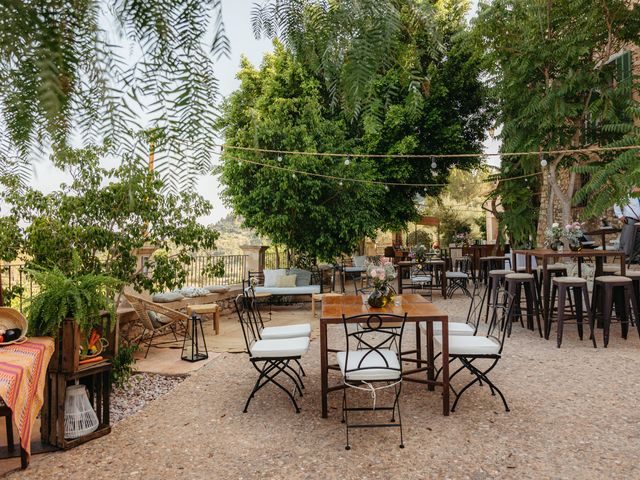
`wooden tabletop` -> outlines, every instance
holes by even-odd
[[[402,315],[407,314],[407,320],[416,321],[430,320],[435,321],[448,321],[448,315],[418,294],[405,294],[394,297],[394,301],[382,308],[376,308],[370,307],[366,301],[366,295],[346,295],[338,297],[329,297],[323,300],[321,320],[328,323],[337,323],[342,321],[342,315],[351,316],[365,314],[387,314]],[[399,302],[399,306],[394,304]]]
[[[587,257],[610,256],[617,256],[624,255],[624,252],[619,250],[600,250],[584,249],[580,251],[572,251],[568,249],[564,250],[561,252],[548,249],[514,249],[512,253],[543,257],[567,257],[571,256],[578,257]]]

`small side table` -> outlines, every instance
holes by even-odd
[[[315,304],[317,300],[321,302],[325,297],[332,297],[341,296],[344,294],[338,293],[314,293],[316,294],[312,294],[312,315],[315,319],[316,313],[316,308]]]
[[[206,315],[212,315],[213,325],[216,336],[220,334],[220,313],[221,309],[219,305],[215,303],[210,304],[203,304],[187,305],[187,314],[191,317],[194,313],[201,316]]]

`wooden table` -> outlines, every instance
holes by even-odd
[[[448,316],[433,304],[426,301],[421,295],[413,294],[397,295],[398,305],[390,304],[380,309],[373,308],[366,304],[366,297],[359,295],[350,295],[323,298],[320,325],[321,384],[322,406],[322,418],[326,418],[328,414],[328,393],[337,390],[344,388],[343,384],[329,387],[328,380],[329,369],[340,370],[337,365],[329,365],[328,358],[328,353],[340,351],[328,347],[328,324],[341,324],[343,314],[347,317],[370,313],[403,315],[407,313],[407,322],[412,322],[416,324],[416,350],[401,352],[402,361],[415,363],[417,367],[411,370],[403,370],[403,380],[427,384],[429,390],[434,390],[436,385],[443,387],[443,415],[447,416],[449,412],[449,366],[448,343]],[[442,322],[442,381],[435,381],[435,375],[433,335],[433,324],[436,320]],[[418,322],[426,322],[427,328],[427,360],[423,360],[421,354],[421,333]],[[415,378],[410,376],[426,371],[427,378]],[[416,358],[410,358],[405,356],[416,353]],[[427,367],[422,367],[423,363],[427,363]]]
[[[209,304],[196,304],[187,306],[187,315],[191,316],[194,313],[202,316],[208,314],[212,315],[213,327],[215,335],[219,335],[220,331],[220,313],[221,309],[219,305],[215,303]]]
[[[588,235],[600,235],[602,243],[602,249],[606,251],[606,235],[620,233],[622,229],[613,227],[601,227],[601,228],[585,233]]]
[[[440,287],[442,297],[446,299],[446,280],[445,276],[446,264],[445,260],[435,259],[430,259],[423,263],[423,265],[433,265],[432,280],[432,286]],[[397,294],[403,294],[404,281],[403,274],[408,269],[410,274],[410,268],[418,263],[414,261],[402,261],[397,264],[398,268],[397,283]],[[440,268],[439,284],[434,284],[437,276],[435,271]],[[409,284],[405,285],[409,287]]]
[[[518,249],[512,251],[512,264],[516,266],[516,260],[515,255],[520,254],[525,256],[525,265],[528,273],[532,273],[532,265],[531,258],[536,257],[542,259],[542,266],[543,296],[542,300],[544,321],[546,326],[550,320],[550,313],[551,309],[550,302],[551,280],[548,270],[549,259],[572,258],[578,258],[578,275],[581,275],[581,269],[582,261],[586,258],[594,257],[596,262],[595,269],[595,277],[599,276],[603,274],[603,268],[604,260],[608,257],[619,257],[620,267],[620,274],[624,276],[626,272],[625,265],[625,255],[623,251],[601,250],[584,250],[577,252],[569,250],[560,252],[548,249]]]

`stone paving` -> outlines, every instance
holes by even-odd
[[[406,449],[399,449],[396,429],[364,430],[353,434],[351,451],[344,450],[345,434],[340,419],[340,393],[331,394],[329,419],[320,419],[319,342],[315,339],[303,361],[307,374],[305,395],[300,401],[302,412],[297,415],[283,393],[270,387],[261,390],[245,415],[241,409],[257,375],[243,354],[223,354],[178,385],[175,389],[115,426],[112,434],[66,452],[35,456],[28,471],[12,473],[9,478],[32,479],[203,479],[226,478],[233,479],[398,478],[409,479],[440,478],[470,479],[509,478],[625,479],[640,478],[637,450],[640,443],[640,410],[638,406],[640,378],[640,342],[636,331],[631,329],[628,341],[621,340],[619,327],[614,327],[609,348],[593,349],[588,341],[579,342],[572,326],[565,327],[565,339],[561,349],[514,324],[513,335],[507,341],[503,358],[492,378],[504,390],[512,410],[506,414],[498,398],[491,396],[487,388],[474,387],[465,394],[455,414],[443,418],[439,392],[429,392],[421,385],[405,382],[402,397]],[[467,301],[461,298],[444,301],[436,295],[433,299],[459,321],[466,312]],[[342,331],[338,327],[329,334],[333,340],[341,339]],[[309,310],[298,312],[302,320],[310,320]],[[359,400],[371,401],[365,394]]]

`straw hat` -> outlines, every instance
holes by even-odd
[[[7,345],[24,341],[26,338],[28,323],[26,319],[18,310],[7,307],[0,307],[0,329],[6,330],[20,328],[22,332],[20,339],[9,342],[2,343],[1,345]]]

